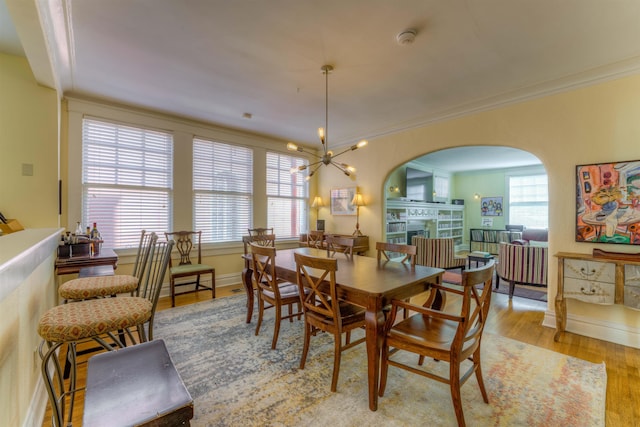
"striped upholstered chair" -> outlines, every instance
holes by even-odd
[[[509,282],[509,298],[512,298],[516,284],[520,284],[547,287],[548,258],[548,248],[535,246],[501,243],[499,247],[498,260],[496,271],[496,290],[499,286],[500,278]]]
[[[460,268],[464,270],[466,263],[466,257],[459,257],[455,255],[455,244],[453,238],[427,238],[419,236],[413,236],[412,241],[412,245],[416,246],[417,250],[416,259],[416,264],[432,267],[446,269],[453,269]]]

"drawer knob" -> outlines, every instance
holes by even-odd
[[[592,269],[589,273],[583,266],[580,270],[582,274],[584,274],[586,276],[590,276],[596,273],[596,270],[594,269]]]
[[[596,291],[595,289],[590,289],[588,290],[583,287],[582,289],[581,287],[581,292],[586,295],[593,295],[597,292]]]

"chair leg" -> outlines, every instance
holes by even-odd
[[[480,350],[480,346],[476,351],[473,356],[473,362],[475,366],[475,371],[476,377],[483,399],[485,403],[489,403],[488,396],[484,385],[482,372],[481,365]]]
[[[175,282],[173,278],[170,279],[170,284],[171,302],[171,306],[174,307],[175,307]]]
[[[386,387],[387,378],[388,370],[388,366],[389,348],[386,344],[383,344],[381,357],[380,364],[380,368],[379,391],[379,397],[383,397]]]
[[[256,337],[259,333],[263,317],[264,309],[264,301],[261,296],[259,290],[257,295],[258,299],[258,318],[255,333]]]
[[[460,367],[459,363],[451,361],[450,366],[450,387],[452,400],[458,424],[459,427],[466,427],[464,417],[461,399],[460,382]]]
[[[510,281],[509,284],[509,299],[512,299],[514,293],[515,287],[515,283],[514,281]]]
[[[341,334],[336,334],[334,337],[334,363],[332,379],[331,388],[331,392],[336,392],[340,366],[341,358]]]
[[[496,281],[495,288],[496,290],[499,289],[500,276],[497,273],[496,276]]]
[[[274,332],[273,336],[271,349],[273,350],[276,349],[277,342],[279,334],[280,325],[282,318],[282,307],[280,304],[276,304],[274,307],[276,315],[275,318]],[[291,314],[291,305],[289,305],[289,309],[290,313],[288,314]]]
[[[216,294],[215,277],[215,272],[214,270],[211,274],[211,282],[212,298],[214,299],[216,298]]]
[[[304,369],[308,353],[311,335],[312,334],[311,325],[305,321],[305,328],[304,339],[303,350],[300,363],[300,370]]]

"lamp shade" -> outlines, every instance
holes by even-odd
[[[351,202],[352,205],[355,206],[365,206],[364,200],[362,194],[358,193],[356,193],[353,198]]]
[[[312,202],[311,207],[314,208],[318,208],[324,206],[324,204],[321,197],[319,196],[315,196]]]

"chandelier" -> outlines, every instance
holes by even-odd
[[[367,141],[363,140],[339,153],[335,155],[328,147],[328,75],[334,68],[330,65],[325,65],[320,68],[325,76],[325,128],[318,128],[318,135],[322,144],[324,154],[320,156],[312,152],[306,151],[302,148],[291,142],[287,144],[287,150],[303,152],[314,156],[320,159],[310,164],[295,167],[290,170],[292,174],[309,169],[310,171],[305,179],[309,180],[322,165],[332,165],[342,171],[345,175],[349,176],[357,171],[355,168],[345,163],[341,163],[335,160],[335,158],[349,151],[352,151],[367,145]]]

